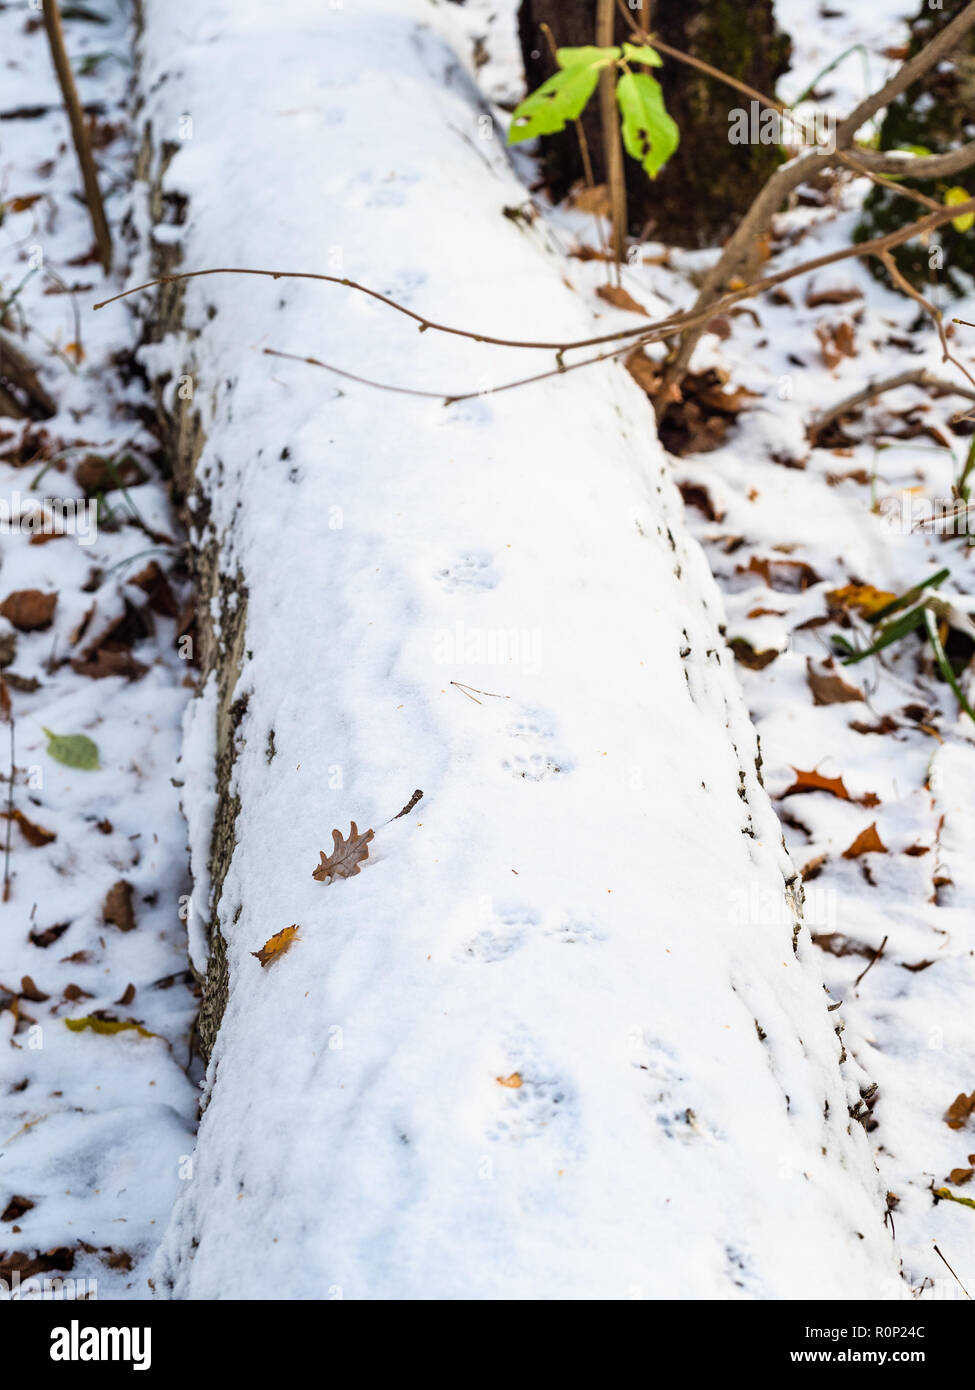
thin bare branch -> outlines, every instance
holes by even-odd
[[[915,385],[944,394],[953,394],[975,401],[975,390],[945,378],[937,376],[924,368],[914,368],[870,383],[862,389],[843,399],[816,418],[809,426],[808,433],[810,439],[814,444],[826,428],[855,410],[887,392],[908,385]]]
[[[847,259],[875,255],[933,229],[954,218],[975,211],[975,197],[963,203],[939,210],[909,225],[875,239],[831,252],[756,281],[698,309],[677,315],[643,329],[640,337],[606,352],[571,363],[560,362],[556,368],[489,388],[459,393],[440,393],[378,382],[357,376],[313,358],[265,348],[265,354],[305,362],[366,385],[396,393],[441,400],[445,405],[501,393],[613,359],[634,348],[644,346],[705,325],[711,318],[744,299],[766,291],[798,276]]]
[[[927,312],[938,334],[942,348],[942,360],[951,363],[962,373],[975,389],[975,377],[955,354],[950,349],[941,311],[912,285],[900,271],[888,248],[878,253],[881,260],[895,284]]]
[[[857,977],[854,982],[854,988],[858,987],[863,979],[883,953],[889,937],[885,935],[879,947],[865,968]]]
[[[212,275],[246,275],[280,279],[306,279],[341,285],[374,299],[417,323],[420,331],[434,331],[464,338],[484,344],[522,349],[545,350],[561,352],[633,337],[644,331],[641,326],[569,342],[540,341],[504,338],[442,324],[413,311],[382,294],[348,278],[320,273],[233,267],[217,267],[193,271],[170,273],[130,288],[92,306],[97,310],[144,290],[160,285]]]

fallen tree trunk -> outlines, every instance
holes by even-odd
[[[761,780],[757,746],[720,633],[720,601],[700,551],[688,538],[644,395],[615,365],[456,405],[381,392],[260,350],[312,354],[356,374],[447,395],[550,365],[551,354],[519,353],[427,331],[344,287],[219,276],[165,286],[147,310],[154,342],[146,348],[186,504],[198,571],[203,673],[181,763],[198,907],[190,923],[190,956],[207,981],[200,1035],[210,1058],[195,1168],[157,1260],[157,1292],[176,1298],[896,1297],[900,1281],[867,1138],[856,1118],[864,1078],[845,1057],[799,908],[801,893]],[[592,324],[542,233],[504,215],[524,197],[441,25],[449,19],[419,0],[332,9],[200,2],[192,39],[165,0],[144,0],[140,66],[146,193],[136,218],[161,268],[256,265],[345,273],[414,308],[487,333],[573,338]],[[356,876],[323,883],[312,872],[350,821],[376,832]],[[300,938],[266,968],[252,954],[293,924]],[[415,786],[424,798],[398,817]]]

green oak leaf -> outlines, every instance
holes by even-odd
[[[620,77],[617,87],[617,96],[622,118],[622,137],[627,152],[640,163],[650,177],[654,178],[676,149],[679,142],[679,132],[676,124],[665,109],[661,86],[655,79],[647,74],[627,74]]]
[[[84,734],[60,735],[55,734],[47,728],[42,728],[49,741],[47,751],[52,758],[66,766],[83,770],[100,770],[98,746]]]

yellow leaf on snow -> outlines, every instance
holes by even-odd
[[[133,1020],[117,1020],[100,1018],[96,1014],[79,1018],[65,1019],[64,1023],[68,1029],[74,1032],[80,1032],[89,1028],[96,1033],[112,1035],[125,1031],[134,1030],[141,1036],[149,1038],[157,1038],[161,1035],[152,1032]]]
[[[285,928],[270,938],[259,951],[251,952],[259,961],[263,968],[277,959],[287,951],[295,940],[300,940],[298,934],[299,926],[295,924]]]
[[[891,592],[879,590],[868,584],[851,584],[828,592],[826,598],[829,604],[855,610],[866,616],[871,616],[891,603],[898,596]]]
[[[498,1084],[504,1087],[512,1089],[520,1089],[523,1083],[519,1072],[514,1072],[506,1077],[498,1076],[496,1080]]]

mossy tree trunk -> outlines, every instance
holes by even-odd
[[[776,145],[730,143],[731,111],[748,107],[748,97],[674,59],[665,58],[664,66],[653,73],[661,82],[667,107],[680,129],[679,150],[654,182],[633,160],[626,158],[629,230],[674,244],[696,247],[720,243],[731,231],[781,157]],[[668,44],[709,63],[771,96],[778,78],[787,69],[790,43],[776,27],[771,0],[652,0],[645,0],[650,30]],[[542,25],[548,25],[559,47],[594,43],[597,0],[523,0],[518,16],[528,89],[531,91],[556,70]],[[576,134],[572,128],[543,140],[544,175],[554,196],[560,199],[584,172]],[[606,181],[598,102],[592,101],[583,116],[596,182]],[[615,43],[630,36],[622,14],[616,20]],[[638,24],[643,14],[634,1],[630,9]]]

